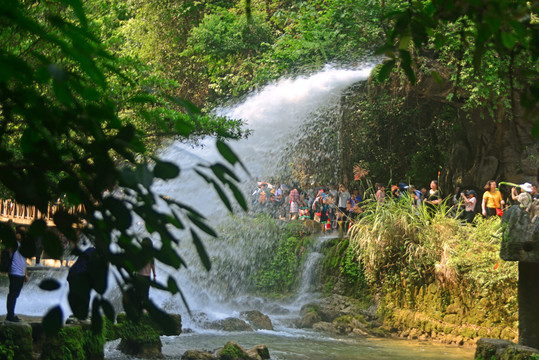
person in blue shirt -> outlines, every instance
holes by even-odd
[[[358,189],[353,189],[353,193],[351,197],[352,199],[352,206],[353,206],[357,205],[362,202],[362,198],[360,194]]]
[[[28,282],[29,280],[26,264],[26,258],[18,251],[25,235],[25,227],[19,226],[16,231],[17,243],[17,248],[13,254],[12,261],[9,273],[9,292],[6,301],[6,306],[7,314],[5,320],[9,322],[19,322],[21,321],[19,317],[15,315],[15,309],[16,301],[20,294],[24,283]]]

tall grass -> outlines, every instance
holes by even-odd
[[[387,199],[385,203],[374,202],[365,206],[363,215],[350,230],[350,243],[364,267],[365,277],[370,283],[380,285],[389,282],[406,282],[427,283],[439,280],[444,286],[452,286],[463,281],[469,283],[482,282],[495,282],[507,278],[516,277],[516,267],[505,263],[505,271],[492,273],[504,262],[498,257],[501,229],[498,218],[486,221],[478,216],[473,226],[464,224],[448,216],[449,208],[445,202],[438,206],[435,211],[429,211],[426,206],[415,207],[410,201]]]

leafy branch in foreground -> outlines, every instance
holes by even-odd
[[[132,275],[153,257],[165,265],[178,269],[186,265],[176,249],[184,230],[188,232],[206,269],[210,268],[210,261],[199,236],[200,231],[216,237],[203,216],[187,205],[158,194],[152,185],[157,181],[167,181],[177,177],[181,171],[178,165],[156,159],[149,163],[149,152],[145,146],[145,133],[140,124],[118,116],[118,99],[112,97],[107,74],[114,74],[123,81],[122,86],[137,89],[136,83],[121,71],[114,56],[107,53],[88,28],[81,1],[63,1],[62,17],[44,4],[40,4],[41,13],[30,15],[23,1],[0,0],[0,24],[10,32],[2,32],[3,44],[10,44],[0,49],[0,185],[21,204],[34,205],[44,213],[49,203],[60,200],[66,207],[56,212],[53,219],[57,229],[74,244],[82,237],[88,238],[97,247],[90,262],[91,288],[98,293],[91,306],[92,327],[97,331],[102,325],[102,314],[112,319],[115,311],[104,295],[111,266],[116,269],[117,279],[124,296],[125,310],[131,318],[137,318],[144,308],[166,329],[174,324],[149,300],[142,303],[133,301],[138,285]],[[238,178],[234,173],[234,165],[242,163],[224,142],[218,140],[218,148],[223,158],[221,163],[208,165],[213,173],[205,175],[218,190],[226,186],[232,189],[234,199],[245,209],[245,201],[237,188]],[[29,241],[42,239],[45,252],[58,260],[62,255],[62,245],[57,232],[48,228],[42,219],[33,221],[28,230]],[[188,137],[196,128],[197,116],[179,116],[161,130],[167,136]],[[166,119],[144,110],[158,105],[158,100],[141,92],[137,99],[143,119],[163,125]],[[143,234],[134,233],[132,225],[135,219],[142,221],[146,232],[159,239],[159,245],[153,247],[152,252],[143,252],[141,245]],[[63,313],[57,305],[49,311],[42,321],[47,332],[54,332],[61,328]],[[88,316],[88,306],[81,303],[80,297],[69,297],[73,314],[82,319]],[[181,292],[174,279],[169,277],[166,284],[152,282],[152,286],[177,294]],[[14,231],[8,224],[0,224],[0,238],[5,242],[14,242]],[[169,100],[186,109],[187,114],[196,113],[195,107],[185,101]],[[58,288],[53,279],[48,279],[40,286],[47,291]],[[22,54],[20,49],[24,44],[22,39],[38,44]],[[64,209],[81,204],[85,212],[74,214]],[[219,192],[224,202],[230,204],[232,200],[223,192]],[[31,251],[22,249],[23,255],[32,257]],[[69,292],[81,292],[75,285]]]

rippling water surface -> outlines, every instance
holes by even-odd
[[[213,332],[185,334],[173,337],[162,337],[163,347],[163,353],[167,359],[178,359],[186,350],[213,350],[223,346],[229,341],[235,341],[246,349],[262,343],[268,346],[271,358],[275,360],[351,360],[359,359],[372,360],[384,359],[399,360],[426,359],[474,359],[474,349],[443,345],[422,341],[376,338],[369,337],[365,338],[329,337],[312,331],[295,329],[287,329],[282,331],[266,331],[231,333]],[[115,349],[119,341],[107,343],[106,358],[112,360],[124,360],[130,358]]]

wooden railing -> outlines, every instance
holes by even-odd
[[[61,209],[66,210],[65,206],[58,202],[54,204],[49,204],[46,213],[41,212],[34,206],[23,205],[11,200],[6,200],[0,199],[0,221],[6,222],[11,220],[14,224],[21,225],[30,225],[35,219],[42,219],[46,222],[47,226],[54,226],[53,217],[56,212]],[[84,213],[84,207],[81,204],[80,206],[67,208],[68,213],[75,215]]]

